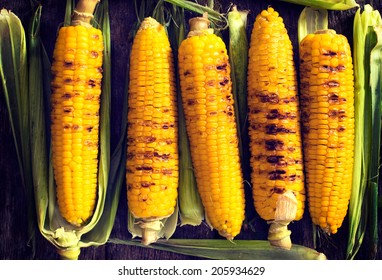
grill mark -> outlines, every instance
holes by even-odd
[[[328,65],[322,65],[324,66],[320,66],[320,71],[325,72],[335,73],[336,72],[340,72],[346,69],[347,68],[343,65],[338,65],[337,67],[333,67]]]
[[[328,112],[328,116],[333,119],[337,118],[338,114],[338,111],[336,110],[331,110]]]
[[[297,133],[294,130],[288,129],[284,127],[280,126],[279,128],[276,124],[268,124],[270,125],[266,125],[265,130],[266,128],[266,134],[277,135],[275,134],[282,133],[290,133],[292,134]]]
[[[207,86],[213,87],[215,85],[215,81],[213,80],[208,80],[206,83]]]
[[[337,104],[339,100],[339,97],[337,93],[331,93],[332,94],[329,94],[328,98],[329,100],[329,104]]]
[[[297,98],[293,96],[294,97],[289,98],[281,99],[282,102],[286,104],[296,102]]]
[[[260,93],[255,95],[260,99],[260,102],[264,103],[268,103],[275,104],[279,103],[279,97],[278,95],[274,93],[264,94],[263,94]]]
[[[219,82],[220,85],[223,86],[227,85],[229,83],[229,79],[226,77],[224,77],[223,81]]]
[[[286,174],[286,171],[285,170],[274,170],[276,171],[272,171],[268,173],[268,178],[271,180],[283,180],[285,176],[282,175]]]
[[[89,79],[88,84],[89,86],[93,88],[97,85],[96,81],[92,80],[94,79]]]
[[[273,109],[269,111],[269,112],[266,116],[266,118],[270,120],[279,119],[279,120],[286,119],[294,119],[298,116],[294,113],[292,113],[288,112],[284,114],[280,113],[277,109]]]
[[[261,124],[256,123],[254,124],[253,124],[250,126],[252,130],[257,130],[263,127],[263,125]]]
[[[296,175],[290,175],[288,178],[289,181],[296,181],[297,178],[298,180],[298,176]]]
[[[85,129],[89,132],[91,132],[94,127],[92,126],[90,126]]]
[[[134,158],[135,156],[135,154],[130,152],[128,153],[127,154],[127,160],[130,160]]]
[[[327,87],[331,88],[338,87],[340,86],[340,83],[336,81],[329,81],[325,83],[322,85],[325,87]]]
[[[183,75],[186,76],[192,73],[188,70],[186,71],[185,71]]]
[[[74,65],[73,61],[71,61],[65,60],[64,63],[64,67],[69,68],[70,68]]]
[[[284,142],[280,140],[266,140],[265,143],[266,149],[267,151],[282,150],[284,146]]]
[[[220,71],[221,70],[226,70],[227,66],[227,63],[226,63],[219,65],[215,68]]]
[[[150,187],[153,183],[149,182],[141,182],[141,186],[144,188],[146,188]]]
[[[136,169],[138,171],[143,171],[141,170],[146,171],[151,171],[154,169],[150,166],[137,166]]]
[[[71,127],[71,125],[69,124],[64,124],[63,126],[64,130],[70,129]]]
[[[271,189],[271,194],[275,193],[278,194],[283,194],[285,192],[285,188],[273,187],[275,188]]]
[[[270,163],[275,164],[279,164],[284,157],[285,156],[268,156],[267,158],[267,162]]]
[[[90,53],[92,58],[97,58],[99,56],[98,52],[94,51],[91,51]]]
[[[167,169],[163,168],[161,171],[162,174],[165,175],[172,175],[173,171],[172,169]]]
[[[150,136],[146,136],[143,141],[145,142],[143,143],[152,143],[156,141],[156,137]]]
[[[333,57],[337,55],[337,52],[336,52],[329,50],[330,51],[326,51],[322,54],[325,56]]]
[[[73,111],[73,108],[71,107],[64,107],[63,110],[64,113],[69,113]]]
[[[251,109],[250,112],[250,114],[257,114],[261,112],[261,110],[259,109]]]
[[[170,155],[171,154],[162,154],[162,155],[157,152],[154,152],[154,157],[160,158],[165,161],[167,161],[169,159]]]
[[[187,101],[187,105],[190,106],[195,105],[196,102],[195,99],[188,99]]]

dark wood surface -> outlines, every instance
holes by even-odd
[[[26,201],[21,182],[4,97],[1,93],[0,98],[0,222],[0,259],[58,259],[55,248],[41,236],[39,232],[36,232],[36,252],[33,256],[28,242],[27,225],[27,213]],[[111,146],[114,148],[120,136],[121,111],[125,85],[124,83],[127,66],[126,62],[129,54],[129,47],[128,34],[136,19],[132,0],[109,0],[110,7],[112,46],[112,91]],[[82,249],[80,259],[193,259],[193,257],[145,248],[107,243],[101,246]],[[295,49],[297,45],[297,19],[303,7],[279,1],[253,0],[236,0],[239,9],[250,9],[248,31],[252,28],[255,16],[270,4],[280,13],[284,20]],[[43,0],[42,31],[43,42],[47,50],[49,57],[51,57],[58,28],[63,21],[65,10],[65,0]],[[325,253],[329,259],[345,259],[348,229],[346,220],[337,234],[329,237],[321,238],[317,244],[316,250]],[[241,233],[236,239],[265,239],[267,232],[267,224],[256,216],[249,197],[246,213],[247,218]],[[313,228],[307,210],[301,221],[291,224],[290,228],[293,232],[292,239],[293,243],[314,248],[313,235]],[[355,10],[341,12],[335,11],[329,12],[330,27],[345,35],[352,43],[352,29]],[[123,187],[116,219],[111,236],[113,238],[127,239],[131,237],[127,230],[127,211],[125,190]],[[172,238],[220,238],[216,232],[209,229],[206,224],[196,227],[188,226],[178,227]],[[32,12],[29,0],[0,0],[0,8],[5,8],[11,10],[19,16],[23,23],[27,24]],[[358,1],[362,4],[369,3],[382,12],[382,0],[374,1]],[[361,259],[368,259],[368,249],[364,245],[356,258]],[[225,12],[231,1],[223,0],[215,2],[220,4]],[[382,259],[382,247],[380,243],[377,259]],[[382,227],[380,222],[379,233],[382,237]]]

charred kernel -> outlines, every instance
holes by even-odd
[[[302,174],[302,153],[300,127],[299,102],[296,71],[293,58],[293,48],[282,19],[274,9],[270,7],[257,16],[251,33],[251,45],[249,51],[248,78],[247,87],[248,91],[249,125],[249,130],[251,153],[253,195],[255,207],[260,216],[266,220],[274,220],[276,211],[276,203],[279,197],[287,191],[293,191],[298,199],[298,207],[296,220],[301,219],[304,211],[305,190],[304,185],[304,177],[296,174]],[[300,103],[310,103],[309,97],[306,96]],[[308,85],[302,81],[303,87]],[[305,118],[310,118],[306,113]]]
[[[230,66],[226,48],[223,40],[208,30],[204,31],[194,30],[192,25],[190,35],[181,43],[178,54],[178,61],[182,100],[185,115],[187,132],[190,142],[191,157],[202,202],[213,227],[223,236],[229,239],[233,238],[240,232],[242,223],[244,219],[244,192],[242,182],[242,175],[239,157],[237,131],[233,104],[232,85],[230,74]],[[225,201],[228,197],[232,198],[232,203]],[[196,21],[201,19],[191,19],[191,25]]]
[[[341,225],[347,212],[347,206],[349,201],[352,182],[352,174],[344,170],[353,170],[353,159],[354,141],[349,139],[354,139],[354,94],[353,90],[354,84],[352,57],[349,43],[344,35],[338,35],[332,30],[328,30],[309,35],[302,40],[300,46],[300,60],[301,100],[307,100],[301,103],[302,116],[302,129],[305,141],[303,141],[306,177],[309,197],[310,213],[314,224],[319,225],[326,233],[335,234]],[[330,201],[336,201],[340,199],[344,202],[342,207],[331,207]],[[322,57],[314,57],[321,45]],[[342,192],[334,191],[338,186],[338,182],[341,182]]]
[[[220,65],[219,65],[215,68],[218,70],[226,70],[227,66],[227,63],[224,64]]]
[[[148,17],[143,20],[135,36],[130,54],[129,90],[128,101],[127,157],[126,168],[133,172],[126,173],[126,185],[131,184],[135,186],[138,193],[127,188],[128,207],[133,216],[145,224],[149,221],[155,223],[171,215],[174,211],[177,199],[178,161],[177,103],[175,82],[174,64],[172,50],[164,27],[152,18]],[[190,106],[197,103],[197,99],[191,99]],[[188,76],[188,73],[182,72],[182,76]],[[94,82],[98,85],[98,80],[94,78]]]
[[[93,213],[97,196],[98,136],[98,126],[99,120],[98,116],[99,104],[92,103],[82,97],[86,94],[99,94],[101,91],[100,82],[90,89],[83,86],[87,83],[86,79],[102,67],[102,59],[90,62],[87,54],[91,51],[88,46],[92,46],[92,51],[96,47],[101,59],[103,54],[103,40],[101,31],[94,28],[86,28],[82,26],[66,26],[59,29],[52,61],[52,88],[51,103],[52,107],[51,114],[52,155],[54,177],[57,188],[57,200],[59,212],[66,221],[74,226],[81,226],[89,220]],[[91,108],[92,114],[92,120],[88,119],[82,108]],[[97,79],[101,82],[102,75],[98,74]],[[91,37],[97,33],[97,40]],[[89,42],[84,45],[83,41]]]

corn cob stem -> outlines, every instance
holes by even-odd
[[[291,238],[290,240],[291,231],[287,227],[291,221],[293,221],[296,217],[298,206],[297,208],[298,203],[296,197],[291,190],[289,190],[279,197],[276,206],[275,216],[274,220],[268,222],[270,226],[268,234],[268,239],[272,245],[282,248],[286,249],[290,249],[292,245]]]
[[[209,34],[213,34],[214,30],[210,27],[210,22],[208,18],[208,14],[204,13],[202,17],[196,17],[192,18],[189,20],[190,30],[187,36],[187,38],[194,37],[192,36],[197,36]]]
[[[96,5],[101,1],[99,0],[80,0],[73,11],[72,20],[71,25],[75,26],[76,25],[91,26],[90,23],[91,19],[94,17],[93,15]]]

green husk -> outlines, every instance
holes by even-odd
[[[376,156],[370,153],[376,152],[376,146],[373,133],[380,135],[380,125],[378,129],[375,128],[379,121],[373,122],[374,115],[377,111],[376,103],[378,99],[374,99],[379,92],[380,82],[379,62],[374,60],[374,57],[380,55],[380,34],[374,35],[375,30],[371,27],[377,26],[382,24],[382,20],[378,11],[373,9],[370,5],[365,5],[362,14],[359,8],[355,15],[353,30],[354,42],[353,50],[354,56],[355,96],[355,142],[354,163],[352,192],[349,207],[349,236],[347,250],[347,259],[353,259],[356,255],[363,242],[368,222],[371,212],[372,220],[370,225],[372,233],[372,243],[376,242],[376,198],[373,199],[378,191],[374,180],[369,182],[370,177],[379,167]],[[371,195],[372,203],[366,198]],[[372,55],[373,60],[370,59]]]
[[[290,250],[281,249],[270,245],[268,241],[260,240],[236,240],[232,242],[227,240],[205,239],[172,239],[168,240],[159,240],[147,247],[150,248],[203,258],[221,260],[327,260],[325,255],[314,250],[300,245],[293,245]],[[114,239],[110,239],[110,243],[122,245],[142,246],[139,242],[126,240]]]
[[[118,205],[121,189],[125,175],[125,158],[126,140],[125,136],[126,126],[125,118],[123,116],[123,121],[121,125],[121,137],[110,159],[109,153],[110,145],[110,112],[111,90],[111,36],[109,10],[108,0],[103,0],[97,8],[95,12],[95,21],[94,25],[98,24],[103,32],[104,42],[103,75],[102,95],[101,104],[100,126],[104,128],[103,133],[101,136],[101,141],[104,140],[104,152],[106,149],[104,164],[100,169],[103,170],[103,176],[105,184],[107,184],[107,190],[104,205],[100,219],[91,231],[83,235],[80,243],[82,247],[97,246],[105,244],[110,236],[114,223]],[[123,106],[123,112],[127,112],[127,106]]]
[[[65,15],[64,22],[64,26],[69,26],[71,23],[71,18],[72,12],[75,6],[75,0],[67,1],[69,0],[67,0],[66,5]]]
[[[18,164],[20,171],[22,187],[23,187],[27,198],[28,224],[28,237],[32,243],[33,250],[34,232],[34,224],[35,218],[34,213],[33,192],[33,184],[30,153],[29,117],[29,102],[28,79],[27,42],[25,31],[19,18],[13,13],[3,8],[0,12],[0,72],[1,80],[0,89],[4,94],[17,156]]]
[[[248,147],[248,138],[245,137],[247,129],[247,96],[246,92],[247,86],[248,51],[248,42],[246,30],[248,11],[238,11],[236,6],[233,6],[231,10],[228,14],[229,38],[229,56],[230,60],[233,94],[235,102],[235,113],[237,122],[239,141],[240,154],[241,156],[244,174],[248,174],[249,170],[249,157],[248,153],[244,153],[245,147]]]
[[[104,39],[103,76],[100,115],[99,163],[98,178],[98,196],[95,211],[90,221],[79,229],[68,224],[59,213],[55,193],[52,165],[50,160],[51,154],[48,159],[49,150],[43,151],[43,145],[39,145],[37,141],[34,146],[37,151],[33,155],[32,162],[37,163],[34,167],[39,173],[35,172],[35,196],[38,224],[41,234],[56,247],[58,252],[63,259],[77,259],[80,253],[80,248],[95,245],[100,245],[106,242],[112,229],[119,198],[119,191],[121,183],[120,166],[121,157],[120,146],[118,146],[111,161],[113,165],[110,170],[110,107],[111,81],[110,74],[111,70],[110,59],[110,26],[108,10],[108,1],[104,0],[98,7],[93,24],[101,27]],[[39,70],[43,77],[50,77],[50,67],[46,53],[43,51],[32,58],[43,63],[43,67]],[[45,135],[44,140],[48,139],[48,131],[43,124],[42,115],[36,114],[36,118],[39,122],[38,130],[32,135]],[[34,111],[39,112],[48,111],[49,105],[43,103],[43,95],[40,90],[39,94],[34,95],[36,101],[30,105],[39,104],[40,109]],[[66,12],[71,14],[72,1],[68,0]],[[33,34],[39,35],[38,28]],[[44,68],[46,74],[41,73]],[[109,169],[111,178],[109,182]],[[114,184],[108,188],[109,183]],[[48,80],[44,84],[49,84]],[[41,162],[45,164],[40,166]]]
[[[38,198],[38,203],[46,205],[47,201],[47,197],[45,194],[40,197],[38,197],[39,190],[42,188],[47,190],[49,182],[48,180],[49,176],[48,141],[47,124],[46,117],[47,119],[46,100],[45,95],[47,95],[49,91],[48,81],[50,81],[50,75],[44,76],[44,65],[45,63],[42,58],[46,54],[40,38],[40,22],[42,10],[42,6],[38,5],[30,25],[29,32],[29,50],[28,54],[29,58],[29,86],[30,98],[29,102],[30,124],[30,129],[31,157],[33,161],[40,164],[32,164],[33,179],[34,191],[32,187],[30,188],[33,192],[31,196],[32,201],[34,201],[34,197]],[[36,220],[35,215],[33,215],[34,221]],[[42,222],[38,219],[39,225]]]
[[[303,39],[304,39],[306,35],[311,34],[318,30],[324,30],[328,29],[328,11],[324,9],[320,9],[308,7],[305,7],[301,13],[298,20],[298,39],[300,43]]]
[[[309,6],[315,8],[325,9],[330,10],[346,10],[354,8],[359,6],[355,0],[281,0],[281,1],[302,5]]]
[[[369,193],[370,213],[369,220],[371,245],[369,257],[374,260],[377,254],[378,238],[378,185],[380,166],[380,155],[381,133],[381,119],[382,113],[381,109],[382,75],[382,25],[377,26],[369,27],[374,29],[371,33],[370,46],[372,49],[370,56],[370,79],[371,101],[371,129],[372,133],[371,138],[371,154],[368,185]]]

